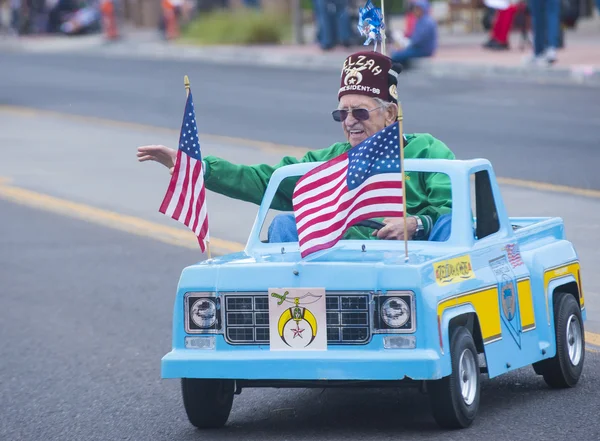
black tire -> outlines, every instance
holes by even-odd
[[[533,369],[540,372],[548,386],[555,388],[567,388],[574,387],[578,382],[582,372],[585,358],[585,335],[581,312],[580,308],[574,296],[568,293],[556,293],[554,304],[554,313],[556,352],[555,357],[535,364]]]
[[[433,417],[440,427],[450,429],[457,429],[469,427],[475,419],[479,408],[480,398],[480,370],[477,350],[471,333],[465,327],[457,327],[452,334],[450,344],[450,352],[452,368],[452,375],[427,383]],[[474,389],[465,399],[461,387],[465,375],[469,375]],[[474,370],[461,374],[460,368],[461,356],[465,357],[464,361]]]
[[[198,428],[219,428],[224,426],[228,419],[231,411],[234,393],[234,380],[217,380],[195,379],[182,378],[181,382],[183,402],[189,420],[191,424]]]

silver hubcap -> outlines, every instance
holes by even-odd
[[[461,354],[459,362],[459,378],[462,396],[465,404],[470,405],[472,404],[475,398],[477,390],[477,365],[473,353],[466,348]]]
[[[576,315],[572,314],[569,318],[567,322],[567,339],[569,358],[571,362],[574,366],[578,365],[581,359],[583,348],[582,336],[580,324],[579,320]]]

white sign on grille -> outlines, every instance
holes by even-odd
[[[324,288],[270,288],[268,292],[270,345],[270,350],[327,350],[326,296]]]

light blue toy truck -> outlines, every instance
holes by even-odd
[[[491,165],[487,160],[447,160],[409,159],[404,162],[408,178],[417,179],[416,173],[446,173],[451,180],[453,199],[450,237],[444,241],[408,241],[408,260],[403,241],[371,240],[367,241],[343,240],[336,245],[301,259],[298,243],[271,243],[261,240],[273,197],[283,179],[303,175],[319,163],[290,165],[277,170],[270,181],[244,252],[211,259],[187,267],[182,272],[175,297],[172,349],[162,360],[162,378],[181,378],[183,401],[190,423],[199,428],[220,427],[228,421],[234,395],[250,387],[329,387],[353,384],[397,387],[402,383],[414,384],[429,395],[433,417],[442,428],[466,428],[473,422],[479,409],[481,373],[492,378],[530,364],[551,388],[574,387],[580,378],[585,358],[584,323],[586,315],[578,257],[572,244],[566,239],[561,218],[509,218]]]

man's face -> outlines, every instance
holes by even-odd
[[[354,147],[366,139],[384,128],[393,122],[394,117],[392,109],[385,110],[375,99],[363,95],[353,94],[349,94],[341,97],[338,107],[338,109],[347,110],[348,114],[347,118],[341,122],[344,132],[349,143]],[[351,113],[351,109],[357,109],[360,108],[370,110],[369,115],[369,119],[361,121],[356,119]]]

